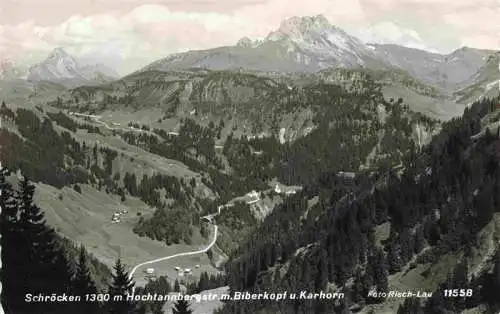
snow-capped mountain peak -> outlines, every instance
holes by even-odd
[[[296,17],[292,17],[283,21],[277,31],[279,33],[287,35],[291,37],[297,37],[306,35],[310,32],[320,32],[326,29],[332,28],[332,26],[326,18],[322,15],[318,15],[316,16]]]
[[[55,81],[74,78],[80,76],[79,70],[79,66],[76,60],[61,48],[55,48],[43,62],[36,64],[30,68],[28,78],[29,80],[40,81]]]
[[[364,65],[364,56],[371,56],[372,52],[362,41],[350,35],[343,30],[330,23],[324,15],[317,15],[316,16],[292,17],[283,21],[278,29],[267,36],[263,43],[268,42],[278,42],[282,45],[287,48],[288,53],[304,53],[318,57],[320,62],[323,60],[337,60],[337,66],[343,66]]]
[[[58,60],[66,58],[70,58],[73,59],[73,57],[68,54],[64,49],[59,47],[52,50],[52,51],[47,58],[47,60]]]
[[[268,34],[264,39],[254,40],[245,37],[241,38],[235,46],[216,48],[175,54],[154,62],[141,70],[165,70],[191,68],[225,69],[230,68],[242,68],[260,71],[283,71],[287,72],[306,71],[315,71],[329,67],[341,67],[345,68],[364,67],[385,68],[386,65],[381,63],[376,57],[375,52],[358,39],[328,21],[326,17],[322,15],[314,16],[292,17],[283,21],[276,30]]]
[[[335,26],[328,21],[325,16],[321,15],[316,16],[292,17],[283,21],[278,30],[269,34],[266,39],[269,40],[277,40],[288,39],[298,43],[302,43],[310,45],[324,45],[328,46],[335,45],[339,48],[345,48],[349,44],[355,44],[361,46],[365,46],[362,42],[356,38],[348,34],[343,30]]]
[[[59,83],[67,83],[70,85],[78,85],[90,83],[103,78],[111,79],[117,77],[116,72],[100,64],[90,65],[83,65],[75,58],[69,54],[62,48],[55,48],[44,61],[34,65],[29,69],[28,80],[35,81],[49,81]]]

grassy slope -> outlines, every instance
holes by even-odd
[[[44,184],[37,184],[36,203],[45,210],[48,223],[65,236],[77,243],[83,243],[94,256],[111,268],[117,258],[121,257],[124,263],[130,268],[142,262],[182,252],[197,250],[206,243],[197,233],[193,238],[193,245],[178,244],[168,246],[162,242],[152,240],[146,237],[140,237],[132,232],[133,225],[138,219],[137,213],[147,216],[152,214],[154,209],[139,200],[130,197],[124,202],[120,202],[119,197],[110,195],[89,186],[82,186],[82,195],[67,187],[60,190]],[[157,270],[158,275],[167,275],[171,278],[177,277],[173,266],[189,267],[193,269],[193,275],[197,277],[201,271],[215,272],[206,254],[201,254],[196,256],[179,258],[149,266]],[[114,211],[123,209],[128,210],[128,214],[123,217],[120,223],[111,224],[111,217]],[[143,269],[139,269],[136,279],[138,283],[143,283],[142,274]],[[203,265],[198,269],[193,267],[197,264]],[[62,201],[58,198],[62,194]]]

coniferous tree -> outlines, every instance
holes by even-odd
[[[327,254],[325,250],[321,250],[316,278],[316,291],[321,291],[327,288],[328,284],[328,276],[329,278],[328,271],[327,258]]]
[[[10,173],[4,168],[0,170],[0,205],[1,209],[0,220],[0,238],[2,250],[1,252],[2,266],[0,274],[0,279],[3,284],[2,294],[0,297],[2,304],[7,313],[12,312],[15,307],[16,297],[19,282],[16,275],[19,270],[16,266],[16,250],[15,237],[17,217],[18,213],[15,199],[14,198],[14,192],[11,185],[6,180],[6,176]],[[6,287],[10,288],[7,291]]]
[[[189,307],[189,302],[183,299],[179,299],[175,304],[173,310],[173,314],[192,314],[193,312]]]
[[[455,268],[453,272],[453,280],[452,287],[460,287],[463,289],[469,288],[468,275],[468,267],[467,262],[464,258]],[[453,301],[455,301],[455,306],[456,310],[460,310],[461,311],[465,309],[467,298],[463,297],[461,298],[457,298]]]
[[[2,215],[2,227],[6,225],[7,243],[6,251],[2,250],[5,264],[5,279],[4,283],[7,293],[6,299],[8,310],[14,313],[67,313],[71,308],[71,304],[52,302],[36,303],[23,301],[27,293],[35,295],[39,293],[46,295],[53,293],[60,295],[71,292],[71,272],[66,258],[60,243],[53,229],[49,228],[45,223],[43,212],[34,204],[33,199],[35,188],[25,176],[19,184],[20,188],[16,195],[16,209],[8,215]],[[13,230],[8,226],[14,226]]]
[[[128,274],[125,269],[125,267],[122,263],[120,259],[118,259],[114,267],[114,273],[112,277],[112,282],[109,288],[109,293],[113,301],[108,303],[109,307],[109,314],[129,314],[134,313],[136,307],[135,302],[129,301],[127,299],[127,295],[131,295],[133,291],[134,283],[131,279],[128,278]]]
[[[206,272],[202,272],[200,276],[199,282],[198,285],[198,291],[203,291],[208,289],[209,285],[209,280],[208,273]]]
[[[398,308],[397,314],[422,314],[424,313],[422,308],[421,308],[419,300],[415,298],[407,298]]]
[[[69,268],[68,261],[57,238],[54,230],[46,225],[43,213],[39,207],[35,205],[33,199],[35,188],[27,178],[24,176],[20,183],[19,208],[20,212],[19,219],[19,228],[22,233],[20,245],[28,245],[26,255],[28,262],[32,265],[27,265],[25,272],[28,291],[46,293],[55,293],[60,294],[70,292],[72,274]],[[49,303],[48,308],[56,308],[64,312],[63,308],[66,307],[61,303]]]
[[[445,289],[445,285],[441,284],[436,291],[433,292],[432,296],[427,302],[425,308],[425,313],[434,314],[439,314],[446,313],[446,302],[443,295],[444,295],[443,290]]]
[[[500,251],[498,251],[495,256],[493,263],[494,264],[492,273],[487,275],[484,279],[484,283],[482,288],[480,292],[481,295],[490,307],[494,310],[500,309],[500,302],[498,296],[498,291],[500,291]]]
[[[99,309],[98,303],[94,302],[86,302],[85,295],[88,294],[97,294],[97,289],[88,267],[88,262],[86,254],[85,249],[82,244],[80,248],[79,256],[73,281],[72,285],[73,289],[75,295],[81,296],[82,300],[79,305],[76,309],[78,313],[86,314],[87,313],[96,313]]]
[[[163,307],[163,303],[156,302],[158,303],[153,303],[150,308],[151,310],[151,314],[164,314]]]
[[[49,242],[51,236],[50,231],[45,225],[43,214],[38,206],[33,203],[35,189],[25,176],[20,183],[19,199],[18,202],[20,214],[19,215],[18,227],[21,234],[18,239],[19,246],[21,247],[25,254],[23,254],[26,258],[24,263],[26,263],[24,281],[26,285],[24,288],[28,290],[31,288],[38,293],[47,292],[44,288],[45,283],[43,277],[41,277],[40,269],[29,266],[32,261],[38,258],[42,259],[43,249],[42,244]]]

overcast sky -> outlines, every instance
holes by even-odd
[[[0,59],[9,58],[24,63],[36,62],[44,58],[53,48],[62,47],[75,56],[102,61],[114,67],[122,74],[132,71],[150,62],[174,52],[235,44],[243,35],[254,39],[261,38],[277,28],[283,19],[298,16],[323,14],[334,24],[366,41],[393,43],[446,53],[462,46],[493,49],[500,49],[500,0],[266,0],[35,0],[0,0]]]

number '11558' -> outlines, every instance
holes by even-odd
[[[471,289],[445,289],[444,292],[444,296],[447,297],[471,297],[473,294],[473,290]]]

